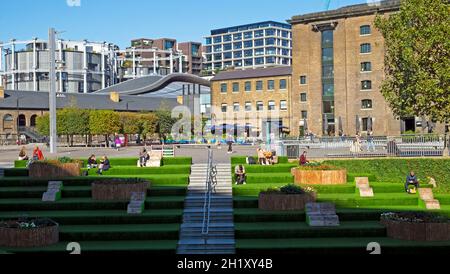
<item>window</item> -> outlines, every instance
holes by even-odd
[[[259,37],[263,37],[264,35],[264,31],[262,30],[258,30],[254,32],[254,36],[255,38]]]
[[[361,103],[361,108],[364,109],[372,109],[373,107],[372,100],[368,99],[364,99],[366,100],[362,100]]]
[[[287,80],[285,79],[281,79],[279,83],[279,87],[282,91],[283,90],[287,89]]]
[[[274,90],[275,88],[275,81],[273,80],[268,80],[268,90]]]
[[[307,119],[308,117],[308,112],[306,111],[301,111],[301,115],[302,119]]]
[[[360,35],[370,35],[371,33],[371,26],[369,25],[364,25],[360,27]]]
[[[262,101],[258,101],[256,104],[256,110],[259,111],[263,111],[263,102]]]
[[[263,65],[264,63],[264,58],[262,57],[258,57],[260,58],[255,58],[255,65]]]
[[[364,54],[369,53],[371,53],[371,44],[369,43],[363,43],[365,44],[361,44],[360,49],[360,53]]]
[[[264,48],[257,48],[259,49],[255,49],[255,56],[259,56],[264,55]]]
[[[251,32],[245,32],[244,35],[244,39],[251,39],[253,37],[253,33]]]
[[[225,52],[223,55],[223,59],[232,59],[232,52]]]
[[[221,43],[222,41],[222,37],[220,36],[215,37],[213,39],[214,43]]]
[[[234,50],[235,49],[242,49],[242,42],[237,42],[233,43]]]
[[[221,86],[221,93],[226,93],[227,91],[227,84],[226,83],[222,83]]]
[[[255,47],[259,47],[264,46],[264,39],[259,39],[254,41],[256,42],[254,43]]]
[[[307,102],[307,93],[301,93],[300,96],[300,101],[303,102]]]
[[[371,117],[370,122],[370,126],[369,123],[369,118],[362,118],[362,131],[368,131],[373,129],[373,120]]]
[[[300,76],[300,85],[306,85],[307,83],[307,77],[305,76]]]
[[[256,82],[256,90],[258,91],[262,91],[263,89],[263,81],[260,81],[260,80]]]
[[[330,114],[334,113],[334,101],[323,101],[323,113]]]
[[[332,62],[334,58],[334,52],[333,48],[323,48],[322,51],[322,61],[325,62]]]
[[[372,88],[372,81],[368,80],[364,80],[366,81],[362,81],[361,84],[361,90],[371,90]]]
[[[274,64],[275,62],[275,57],[271,56],[272,57],[266,57],[266,63],[269,64]]]
[[[227,111],[227,105],[228,104],[224,103],[221,105],[221,109],[222,113],[226,113]]]
[[[275,101],[272,101],[272,100],[268,102],[268,110],[271,111],[275,110]]]
[[[266,38],[265,43],[267,45],[275,45],[275,38]]]
[[[280,100],[280,110],[287,110],[287,101],[286,100],[282,100],[281,102]]]
[[[232,49],[232,44],[230,43],[226,44],[223,45],[223,50],[226,51],[228,51]]]
[[[245,59],[244,62],[245,66],[249,67],[247,66],[253,66],[253,59],[251,58],[249,59]]]
[[[253,47],[253,41],[251,40],[247,41],[245,41],[244,44],[244,48],[249,48]]]
[[[368,72],[372,71],[371,62],[362,62],[361,65],[361,72]]]
[[[239,103],[234,103],[233,106],[233,111],[235,112],[239,112],[240,108],[240,107]]]
[[[245,82],[245,90],[246,92],[250,92],[252,87],[251,83],[252,82],[249,81]]]
[[[232,40],[232,36],[230,35],[224,35],[223,37],[223,41],[226,42],[230,42]]]
[[[234,82],[233,85],[233,92],[239,92],[239,83],[238,82]]]
[[[253,50],[245,50],[244,52],[244,56],[247,57],[252,57],[253,55]]]
[[[274,36],[275,34],[275,29],[266,29],[265,33],[266,31],[266,36]]]
[[[242,33],[237,33],[233,35],[234,42],[235,41],[243,40],[242,39]]]
[[[235,51],[233,54],[234,58],[242,58],[242,51]]]
[[[252,110],[252,106],[251,102],[246,102],[245,105],[245,111],[249,112],[250,111]]]

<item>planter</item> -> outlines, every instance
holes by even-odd
[[[300,194],[294,194],[272,193],[260,193],[259,198],[258,205],[259,203],[259,209],[263,210],[274,211],[283,211],[300,210],[304,210],[307,203],[316,202],[316,195],[315,191],[310,193]]]
[[[292,168],[291,172],[294,177],[294,183],[302,185],[330,185],[347,184],[347,170],[307,170],[296,168]]]
[[[402,220],[382,218],[380,223],[385,226],[387,231],[387,236],[394,239],[414,241],[450,241],[450,222],[425,221],[419,222],[420,221],[413,222],[409,220]]]
[[[33,247],[43,247],[55,244],[59,242],[59,225],[53,222],[46,225],[35,227],[37,228],[20,228],[16,227],[17,221],[8,221],[10,222],[5,222],[3,226],[0,226],[0,247],[10,247],[14,248]]]
[[[57,162],[34,162],[29,167],[29,177],[36,178],[55,178],[76,177],[81,176],[81,163],[66,163],[62,164]]]
[[[92,197],[94,200],[109,201],[129,201],[131,198],[133,192],[142,192],[146,193],[150,183],[146,181],[132,181],[134,182],[119,180],[106,180],[102,181],[96,181],[92,183]]]

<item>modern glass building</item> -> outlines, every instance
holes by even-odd
[[[212,30],[210,36],[206,37],[205,56],[206,57],[205,68],[208,72],[229,67],[240,69],[265,67],[276,66],[290,66],[292,58],[292,38],[291,25],[272,21],[267,21],[258,23],[231,27],[227,28]]]

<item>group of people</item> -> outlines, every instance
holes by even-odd
[[[28,161],[26,166],[28,167],[31,163],[37,161],[41,161],[45,160],[44,155],[42,151],[39,147],[40,146],[35,146],[32,153],[31,158],[28,156],[26,147],[24,146],[20,149],[18,160],[24,161]]]
[[[104,171],[106,171],[110,169],[111,167],[110,162],[107,156],[105,155],[100,159],[100,163],[98,163],[95,155],[92,155],[88,158],[87,165],[88,170],[92,169],[97,168],[97,174],[102,175]]]
[[[263,165],[271,165],[275,164],[275,159],[276,153],[274,152],[263,150],[265,149],[258,148],[257,150],[258,164]]]
[[[359,131],[355,136],[355,139],[350,149],[352,153],[358,153],[363,151],[362,144],[362,137]],[[376,151],[376,147],[375,145],[373,131],[368,131],[367,136],[367,150],[368,152],[372,151],[374,152]]]

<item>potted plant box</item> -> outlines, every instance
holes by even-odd
[[[31,163],[29,167],[29,177],[36,178],[55,178],[76,177],[81,176],[82,161],[73,160],[69,158],[61,158],[57,160],[38,161]]]
[[[306,166],[296,167],[291,170],[291,172],[294,177],[294,183],[302,185],[330,185],[347,184],[347,170],[342,168],[330,166],[322,165],[308,165]]]
[[[303,189],[298,186],[294,185],[289,185],[278,189],[270,189],[259,194],[259,199],[258,201],[259,209],[263,210],[272,211],[283,211],[304,210],[307,203],[311,203],[316,201],[317,197],[316,192],[311,188]]]
[[[386,213],[381,216],[381,224],[385,226],[387,231],[387,236],[394,239],[414,241],[450,241],[450,221],[446,217],[438,216],[427,213],[418,213],[404,212],[402,213]]]
[[[0,247],[24,248],[27,247],[43,247],[55,244],[59,242],[59,225],[54,221],[47,219],[38,219],[29,221],[13,220],[0,222]]]
[[[140,192],[147,193],[147,190],[150,185],[149,181],[137,179],[109,179],[105,180],[94,181],[92,184],[92,197],[94,200],[107,201],[128,201],[132,198],[132,193],[136,192]]]

